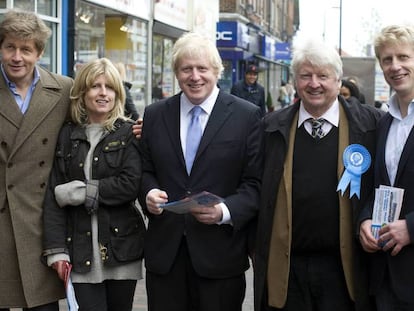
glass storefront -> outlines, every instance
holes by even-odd
[[[175,76],[171,67],[172,61],[172,48],[174,43],[173,39],[160,35],[154,33],[153,40],[153,56],[152,79],[152,102],[155,102],[163,98],[169,97],[174,94],[174,82]]]
[[[146,88],[147,48],[148,27],[147,23],[136,18],[108,8],[101,7],[79,0],[77,0],[75,10],[74,66],[74,74],[85,63],[93,59],[105,57],[116,63],[121,62],[125,64],[126,72],[126,80],[132,84],[131,93],[140,115],[142,115],[145,108]]]

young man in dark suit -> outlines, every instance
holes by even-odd
[[[414,27],[405,25],[392,25],[384,28],[377,37],[375,41],[375,52],[386,81],[395,92],[389,99],[389,110],[378,126],[377,151],[377,159],[375,165],[375,188],[384,185],[405,189],[399,219],[383,226],[379,232],[379,238],[375,239],[371,231],[373,204],[368,205],[361,217],[363,221],[360,228],[360,239],[364,249],[372,254],[370,285],[371,292],[375,294],[378,311],[391,310],[395,311],[408,310],[414,310],[414,271],[413,267],[414,257],[414,146],[414,136],[413,132],[414,120],[413,102],[414,98]]]
[[[245,293],[245,271],[249,268],[248,251],[248,238],[250,227],[257,214],[262,163],[260,148],[261,142],[260,109],[247,101],[219,90],[217,83],[223,69],[222,62],[214,42],[199,34],[189,33],[182,36],[174,45],[172,66],[182,92],[147,107],[144,116],[142,142],[143,173],[140,201],[149,219],[144,252],[146,268],[146,279],[149,309],[154,311],[219,310],[240,311]],[[223,202],[207,207],[195,207],[186,214],[177,214],[162,208],[162,204],[175,201],[203,191],[207,191],[223,198]],[[202,139],[194,137],[198,131]]]

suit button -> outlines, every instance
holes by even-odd
[[[40,161],[39,164],[40,167],[43,167],[45,163],[45,161]]]
[[[6,148],[7,146],[7,142],[3,141],[1,143],[1,147]]]
[[[48,138],[44,138],[42,141],[42,144],[45,145],[48,143]]]
[[[41,183],[40,185],[40,189],[41,187],[42,189],[46,187],[46,183]]]
[[[88,259],[85,263],[86,266],[90,266],[91,264],[91,263]]]
[[[12,190],[14,187],[14,185],[12,184],[8,185],[7,188],[8,190]]]
[[[13,167],[13,163],[8,163],[7,166],[9,168]]]
[[[86,234],[87,236],[91,236],[91,232],[89,231],[87,231]]]

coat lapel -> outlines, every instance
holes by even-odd
[[[167,100],[166,105],[166,109],[162,111],[164,112],[163,119],[165,126],[167,129],[168,136],[171,141],[175,152],[179,158],[185,169],[185,159],[182,150],[180,135],[180,99],[181,93],[172,96],[171,100]]]
[[[226,98],[226,94],[220,91],[212,112],[205,129],[197,152],[196,157],[194,162],[196,162],[198,157],[199,157],[211,142],[228,117],[230,116],[233,110],[233,101],[230,97]]]
[[[377,147],[377,165],[379,169],[376,169],[376,174],[380,174],[379,179],[380,180],[388,185],[390,184],[390,179],[388,175],[388,172],[386,168],[385,157],[385,151],[387,138],[390,127],[393,119],[389,112],[384,118],[383,123],[380,124],[383,126],[379,126],[378,130]],[[397,176],[400,175],[401,171],[400,166],[398,169]],[[412,138],[412,130],[410,135]]]
[[[398,185],[398,181],[400,177],[403,173],[408,162],[413,152],[414,146],[414,132],[413,127],[410,132],[406,142],[404,146],[398,166],[396,177],[394,184]]]
[[[59,101],[61,96],[60,90],[62,88],[58,82],[42,68],[38,67],[40,78],[33,92],[29,107],[20,125],[20,128],[17,134],[14,146],[14,152],[20,147],[43,121],[54,108]],[[57,89],[60,92],[56,92]]]
[[[4,77],[0,72],[0,95],[2,99],[2,103],[0,105],[0,114],[17,128],[19,128],[22,122],[23,116],[15,101],[13,96],[7,86]]]

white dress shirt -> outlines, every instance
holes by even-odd
[[[338,127],[339,123],[339,103],[337,99],[332,105],[323,115],[319,117],[324,119],[328,122],[324,122],[322,126],[322,130],[325,136],[331,130],[333,126]],[[311,122],[306,121],[312,121],[308,119],[316,119],[309,112],[308,113],[301,102],[299,110],[298,123],[298,128],[304,123],[305,129],[311,136],[312,130]]]
[[[409,104],[408,109],[408,115],[402,118],[399,106],[397,97],[394,93],[391,97],[389,101],[389,112],[393,118],[388,134],[387,139],[385,151],[385,161],[387,170],[391,185],[394,185],[400,158],[408,137],[414,125],[414,110],[413,101]]]
[[[182,149],[184,155],[186,151],[186,141],[188,126],[191,121],[191,115],[190,111],[194,106],[187,97],[183,92],[180,99],[180,136]],[[219,93],[218,87],[215,87],[209,97],[203,102],[198,106],[202,108],[202,112],[200,115],[200,120],[203,132],[207,124],[209,118],[213,109]],[[217,224],[231,224],[231,216],[228,208],[224,203],[220,203],[222,210],[223,215],[221,221]]]

